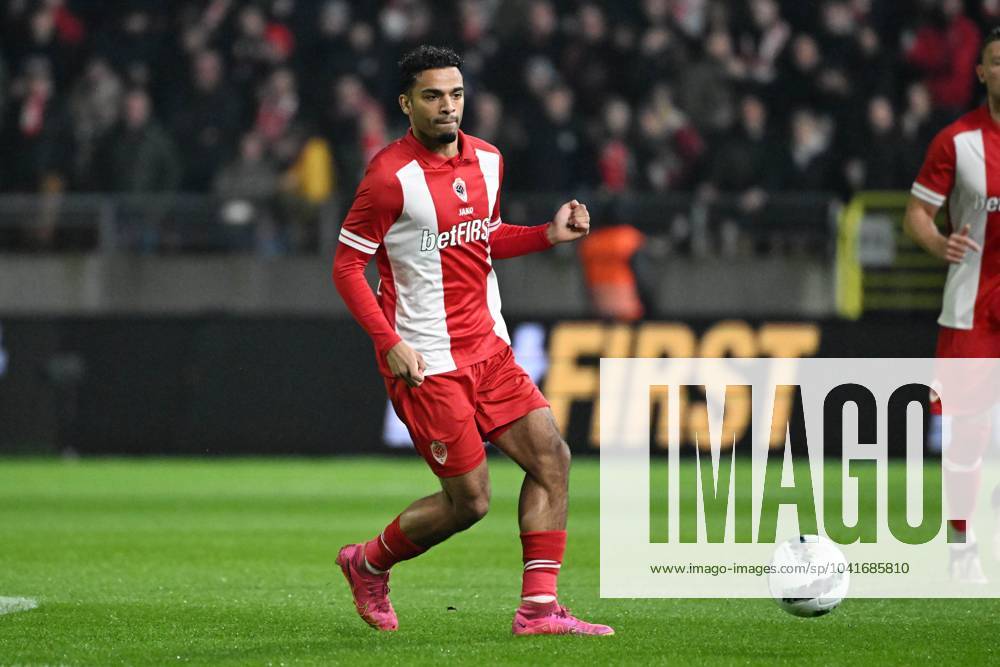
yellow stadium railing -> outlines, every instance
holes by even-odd
[[[838,314],[843,318],[857,319],[867,312],[880,311],[930,311],[939,307],[945,272],[941,264],[927,254],[905,235],[901,224],[910,193],[893,191],[871,191],[857,194],[841,212],[838,227],[836,270],[836,302]],[[865,221],[874,215],[893,221],[891,260],[878,266],[866,266],[863,260],[861,246]]]

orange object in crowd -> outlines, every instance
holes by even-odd
[[[581,241],[579,248],[585,279],[593,305],[598,315],[621,321],[633,321],[642,318],[644,311],[639,295],[636,277],[630,262],[635,254],[645,244],[645,236],[637,229],[629,225],[621,224],[597,229]]]

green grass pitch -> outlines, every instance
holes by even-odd
[[[376,634],[354,614],[345,582],[332,561],[340,544],[370,537],[411,500],[436,489],[436,479],[415,459],[243,460],[0,460],[0,596],[36,598],[38,609],[0,615],[0,664],[108,665],[113,664],[389,664],[640,664],[649,663],[774,664],[987,663],[999,660],[1000,602],[991,600],[847,600],[837,612],[818,619],[795,619],[768,600],[601,600],[598,595],[598,464],[594,458],[574,462],[568,550],[560,584],[561,598],[576,614],[616,626],[616,637],[511,638],[510,621],[519,591],[520,553],[516,524],[516,498],[521,474],[507,460],[491,459],[494,504],[484,522],[393,571],[393,600],[401,621],[397,634]]]

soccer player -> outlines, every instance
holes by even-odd
[[[987,91],[987,104],[965,115],[939,133],[930,146],[924,163],[912,189],[903,223],[909,234],[933,255],[950,263],[944,294],[936,356],[940,358],[984,358],[976,362],[976,372],[951,383],[952,397],[958,391],[957,401],[945,396],[952,419],[950,442],[942,457],[950,516],[970,517],[980,485],[981,460],[989,440],[989,405],[997,391],[994,357],[1000,357],[1000,170],[1000,27],[989,33],[983,45],[976,72]],[[964,518],[949,521],[950,571],[956,582],[985,583],[975,538]],[[941,234],[933,221],[939,209],[947,203],[949,233]],[[940,414],[943,405],[935,398],[931,409]]]
[[[493,260],[523,255],[582,238],[590,231],[587,207],[575,200],[563,204],[549,223],[528,228],[503,223],[498,202],[505,167],[499,149],[459,130],[465,99],[460,57],[451,50],[422,45],[400,60],[401,90],[398,103],[411,124],[406,136],[390,144],[372,159],[341,229],[334,265],[334,283],[354,317],[371,337],[389,398],[422,457],[439,478],[442,491],[415,501],[367,543],[346,545],[336,559],[349,583],[358,614],[375,629],[396,630],[399,623],[388,597],[389,570],[398,562],[411,559],[484,517],[489,506],[490,486],[483,443],[487,439],[516,462],[526,473],[520,494],[519,513],[523,559],[522,600],[513,617],[514,635],[565,634],[610,635],[613,628],[580,621],[558,603],[556,585],[565,547],[570,450],[558,432],[547,401],[514,359],[502,314]],[[362,273],[373,255],[381,278],[376,298]]]

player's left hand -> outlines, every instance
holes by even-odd
[[[966,224],[960,232],[953,233],[947,237],[944,247],[943,258],[950,263],[957,264],[961,263],[964,259],[967,252],[971,252],[982,253],[982,246],[970,237],[971,229],[971,225]]]
[[[550,243],[554,245],[560,243],[575,241],[589,234],[590,226],[590,217],[586,205],[581,203],[574,199],[562,205],[549,225],[547,232]]]

